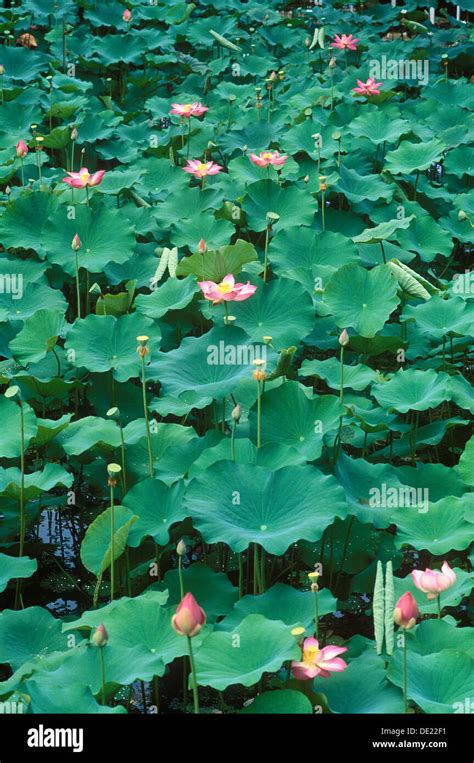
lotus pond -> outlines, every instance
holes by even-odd
[[[474,471],[472,355],[474,279],[469,271],[474,223],[472,90],[469,78],[472,0],[458,5],[413,2],[309,3],[155,0],[121,3],[116,0],[28,0],[4,4],[0,19],[0,384],[0,702],[4,713],[465,713],[474,707],[473,575]]]

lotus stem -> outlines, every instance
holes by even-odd
[[[102,705],[106,705],[105,696],[106,698],[105,687],[105,669],[104,648],[106,647],[100,647],[99,650],[100,669],[101,681],[101,701]]]
[[[231,442],[231,457],[234,462],[235,462],[236,458],[235,449],[235,434],[237,422],[234,419],[232,423]]]
[[[315,638],[319,640],[319,617],[318,594],[318,590],[316,586],[313,591],[314,603],[314,616],[315,634]]]
[[[260,380],[257,380],[257,448],[261,448],[261,384]]]
[[[199,714],[199,702],[197,682],[196,674],[193,651],[191,638],[187,636],[190,663],[191,671],[191,679],[193,695],[194,710],[194,714]]]
[[[440,620],[441,618],[441,607],[440,594],[438,594],[437,599],[437,619]]]
[[[407,688],[407,655],[406,632],[403,628],[403,688],[403,693],[404,711],[405,715],[408,711]]]
[[[271,227],[267,222],[266,229],[265,238],[264,261],[264,265],[263,280],[266,284],[267,276],[268,256],[269,238]]]
[[[178,573],[180,592],[180,597],[181,601],[184,598],[185,594],[183,575],[182,564],[182,556],[178,554]]]
[[[142,392],[145,421],[147,442],[150,476],[153,480],[154,476],[153,455],[152,450],[151,437],[148,416],[145,373],[145,355],[141,355],[141,372]]]
[[[239,576],[239,599],[241,599],[243,595],[243,567],[242,554],[240,551],[238,554]]]
[[[18,403],[20,410],[20,434],[21,438],[20,463],[20,532],[19,557],[22,557],[24,553],[25,527],[25,506],[24,495],[25,473],[25,439],[24,416],[23,407],[21,399],[18,399]],[[16,585],[15,602],[15,609],[17,609],[21,598],[21,583],[19,578]]]
[[[81,305],[80,282],[80,270],[77,251],[75,251],[75,260],[76,282],[76,289],[77,311],[77,318],[80,319],[81,317]]]
[[[21,171],[22,188],[24,189],[25,185],[24,178],[24,162],[23,157],[20,157]],[[2,92],[3,94],[3,91]]]
[[[111,601],[114,601],[115,587],[115,527],[114,504],[114,487],[113,480],[109,480],[110,488],[110,499],[111,521],[111,558],[110,573],[111,595]]]
[[[187,142],[187,149],[186,158],[189,159],[190,151],[190,146],[191,126],[191,117],[189,117],[188,120]]]

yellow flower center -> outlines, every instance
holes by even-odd
[[[271,159],[272,157],[272,153],[270,152],[264,152],[263,154],[263,158],[266,159]]]
[[[207,170],[207,164],[205,163],[199,162],[198,166],[198,170],[201,172],[206,172]]]
[[[318,655],[320,651],[317,647],[312,646],[307,648],[303,652],[303,662],[306,664],[313,665],[316,661]]]
[[[87,171],[83,172],[80,175],[82,182],[87,183],[89,179],[90,175],[91,174]]]
[[[231,291],[232,288],[230,284],[222,282],[217,286],[218,290],[221,294],[225,294]]]

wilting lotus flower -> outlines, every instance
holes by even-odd
[[[435,599],[442,592],[454,585],[457,576],[445,560],[441,568],[441,571],[437,570],[425,569],[424,571],[418,570],[411,571],[412,578],[415,585],[420,591],[427,594],[428,600]]]
[[[206,162],[202,162],[199,160],[187,160],[187,165],[182,169],[200,179],[209,175],[214,175],[219,173],[224,168],[213,161]]]
[[[352,34],[347,35],[343,34],[340,36],[336,34],[334,35],[335,42],[330,43],[330,47],[334,47],[343,50],[356,50],[357,48],[356,44],[359,40],[359,38],[353,38]]]
[[[95,186],[100,184],[105,173],[105,170],[101,170],[94,173],[90,174],[87,168],[82,168],[77,172],[66,172],[70,176],[62,180],[73,188],[82,188]]]
[[[132,17],[131,11],[128,9],[127,8],[124,12],[122,17],[124,21],[128,23],[129,22],[131,21]]]
[[[311,679],[318,675],[323,678],[330,677],[330,672],[341,672],[348,666],[343,660],[339,658],[339,655],[347,651],[347,648],[329,645],[321,650],[317,639],[311,637],[305,639],[303,645],[302,661],[298,662],[292,662],[292,672],[294,677],[299,680],[306,680]]]
[[[393,615],[395,623],[405,629],[409,629],[413,628],[419,615],[418,607],[414,598],[411,593],[407,591],[398,599]]]
[[[225,276],[222,282],[218,284],[212,281],[206,281],[198,282],[198,285],[201,289],[205,298],[212,301],[214,304],[218,304],[222,301],[226,302],[231,301],[243,301],[247,299],[255,293],[257,287],[252,285],[248,281],[247,284],[236,283],[232,273]]]
[[[38,47],[37,41],[33,35],[28,33],[24,33],[19,36],[15,42],[16,46],[22,46],[30,49],[34,49]]]
[[[358,87],[353,88],[353,91],[361,95],[371,96],[374,95],[379,95],[380,92],[379,87],[384,83],[380,82],[377,82],[371,78],[369,78],[365,83],[360,80],[357,80]]]
[[[181,601],[175,614],[172,619],[172,625],[175,631],[180,635],[184,635],[191,638],[199,632],[205,624],[206,620],[206,616],[203,610],[199,606],[194,597],[191,593],[187,593]]]
[[[289,155],[281,155],[278,151],[263,151],[258,155],[251,153],[250,156],[251,161],[256,165],[260,167],[265,168],[271,165],[275,167],[279,167],[283,166],[285,162]]]
[[[28,147],[26,143],[22,140],[19,140],[17,144],[16,145],[16,153],[17,157],[21,158],[25,158],[28,152]]]
[[[189,119],[191,116],[198,117],[205,113],[209,109],[200,102],[194,102],[185,104],[171,103],[172,107],[169,113],[177,115],[183,118]]]

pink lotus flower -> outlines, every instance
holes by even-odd
[[[378,88],[384,83],[380,82],[377,82],[371,78],[369,78],[365,83],[360,80],[357,80],[358,87],[353,88],[353,91],[361,95],[371,96],[380,94],[380,90]]]
[[[82,168],[77,172],[66,172],[70,176],[62,180],[73,188],[82,188],[95,186],[100,184],[106,171],[104,170],[97,171],[93,174],[90,174],[87,168]]]
[[[28,147],[26,143],[22,140],[21,141],[20,139],[16,145],[16,154],[18,158],[25,158],[28,152]]]
[[[398,599],[393,615],[395,623],[405,629],[409,629],[413,628],[419,615],[418,607],[414,598],[411,593],[407,591]]]
[[[211,281],[207,281],[197,282],[205,298],[213,302],[213,304],[218,304],[223,301],[235,301],[239,302],[247,299],[255,293],[257,287],[252,285],[248,281],[247,284],[236,283],[232,273],[225,276],[222,282],[218,284]]]
[[[82,243],[78,234],[76,233],[73,238],[71,243],[71,247],[73,251],[77,251],[82,247]]]
[[[206,622],[206,615],[191,593],[187,593],[181,601],[174,616],[172,618],[172,626],[179,635],[184,635],[191,638],[199,633]]]
[[[127,8],[124,12],[122,17],[124,21],[128,23],[129,22],[131,21],[132,17],[131,11],[128,9]]]
[[[213,161],[206,162],[202,162],[199,160],[187,160],[187,165],[182,169],[200,179],[209,175],[216,175],[224,168]]]
[[[425,569],[425,571],[415,570],[411,572],[412,578],[415,585],[420,591],[427,594],[428,600],[435,599],[444,591],[451,587],[455,583],[457,576],[445,560],[441,568],[441,571],[437,570]]]
[[[289,155],[281,155],[278,151],[263,151],[258,155],[251,153],[250,156],[250,160],[256,165],[260,167],[265,168],[271,165],[275,167],[282,167]]]
[[[171,103],[172,107],[169,113],[177,115],[182,118],[186,118],[188,119],[192,116],[197,117],[201,116],[209,109],[200,102],[194,102],[185,104]]]
[[[341,658],[340,660],[339,655],[347,651],[347,648],[329,645],[321,650],[317,639],[312,637],[304,639],[303,646],[302,662],[292,661],[292,672],[294,677],[299,680],[306,680],[311,679],[317,676],[324,678],[330,677],[330,672],[341,672],[348,666]]]
[[[359,38],[353,38],[352,34],[346,35],[347,34],[338,35],[336,33],[334,37],[335,41],[330,43],[330,47],[334,47],[343,50],[357,50],[356,44],[359,40]]]

